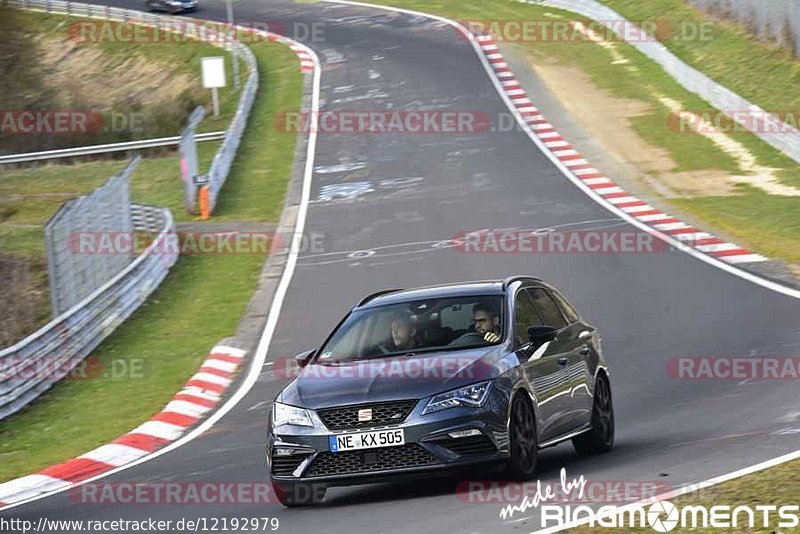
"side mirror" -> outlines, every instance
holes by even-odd
[[[302,368],[306,366],[309,363],[315,352],[315,350],[307,350],[295,356],[295,361],[298,366]]]
[[[534,344],[539,345],[543,344],[556,338],[557,330],[553,327],[541,325],[532,325],[527,328],[529,341]]]

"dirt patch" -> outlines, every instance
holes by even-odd
[[[182,103],[187,94],[198,90],[197,82],[187,74],[176,72],[172,66],[134,55],[122,59],[115,55],[107,54],[95,47],[81,45],[69,38],[59,39],[39,36],[38,41],[40,67],[45,84],[53,89],[58,100],[69,102],[91,101],[92,109],[100,112],[117,111],[124,102],[124,108],[138,108],[142,109],[163,108],[166,102]]]
[[[735,185],[739,180],[725,172],[713,170],[674,172],[676,164],[667,150],[649,144],[638,135],[629,122],[632,118],[647,114],[651,109],[650,104],[634,99],[628,99],[612,96],[596,86],[588,75],[578,68],[559,64],[538,61],[529,63],[553,94],[561,95],[560,102],[581,125],[589,133],[617,160],[633,164],[644,173],[639,178],[652,188],[668,197],[687,196],[728,195],[736,194]]]

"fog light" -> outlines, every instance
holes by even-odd
[[[274,452],[275,456],[290,456],[295,453],[293,449],[285,448],[276,448]]]
[[[467,429],[469,430],[464,430],[449,432],[448,435],[453,438],[460,438],[472,436],[479,435],[481,434],[480,430],[476,429]]]

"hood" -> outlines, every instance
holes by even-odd
[[[500,374],[501,366],[498,361],[504,352],[502,345],[466,350],[424,353],[411,356],[398,356],[345,362],[334,364],[311,364],[302,369],[298,377],[286,386],[277,399],[283,403],[314,409],[344,405],[422,398],[466,385],[494,378]]]

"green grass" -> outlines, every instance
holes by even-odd
[[[800,495],[800,461],[795,460],[762,472],[752,474],[692,493],[668,500],[679,508],[687,506],[704,506],[709,509],[713,506],[723,505],[734,506],[742,505],[754,507],[758,505],[771,505],[780,506],[797,504],[797,495]],[[725,531],[779,533],[798,532],[797,528],[778,528],[777,513],[771,513],[769,527],[765,528],[757,522],[755,529],[694,529],[682,528],[679,524],[671,533],[696,532],[721,532]],[[633,531],[654,533],[650,527],[633,529],[609,528],[583,526],[566,531],[572,533],[594,533],[600,531],[612,534],[621,534]],[[740,515],[740,519],[745,520],[746,515]],[[760,513],[755,516],[760,519]]]
[[[800,262],[800,200],[796,197],[783,197],[770,195],[750,187],[742,187],[743,194],[732,196],[716,196],[673,199],[675,204],[695,218],[722,232],[742,238],[742,242],[754,250],[771,258],[781,258],[791,262]]]
[[[102,369],[141,367],[133,376],[100,376],[92,379],[65,379],[21,413],[4,420],[0,428],[0,482],[33,472],[55,463],[81,454],[126,433],[158,411],[183,385],[218,340],[234,334],[240,316],[256,287],[265,257],[253,254],[182,256],[160,287],[130,319],[120,326],[92,355]],[[249,123],[218,209],[225,218],[272,221],[278,218],[290,174],[296,137],[276,132],[271,124],[275,112],[297,110],[301,99],[302,77],[295,54],[281,44],[252,44],[258,60],[261,83]],[[134,199],[172,207],[179,216],[182,209],[176,158],[162,158],[143,162],[133,181]],[[20,253],[36,253],[38,237],[33,229],[0,224],[0,244],[5,249],[10,240]],[[33,190],[60,190],[70,183],[63,168],[47,166],[37,170],[44,184],[38,188],[19,176],[15,187],[29,187]],[[117,161],[81,165],[73,176],[83,176],[89,189],[121,166]],[[29,220],[39,222],[48,210],[44,206],[10,217],[18,223]]]

